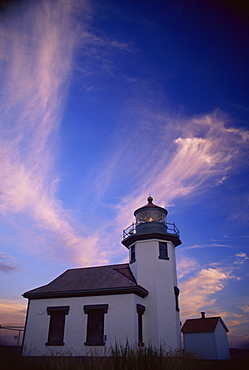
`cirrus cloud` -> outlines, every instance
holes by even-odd
[[[12,256],[5,254],[7,253],[1,252],[0,253],[0,271],[7,273],[11,272],[20,271],[23,269],[17,264]]]
[[[90,235],[82,236],[75,227],[69,211],[64,209],[61,202],[56,197],[56,186],[59,180],[54,171],[54,164],[56,157],[56,147],[62,111],[72,67],[74,53],[78,42],[77,38],[81,35],[75,16],[78,6],[85,14],[87,19],[87,1],[73,1],[68,0],[54,1],[42,0],[19,8],[20,12],[18,17],[14,15],[6,20],[1,19],[1,33],[2,37],[1,52],[1,66],[4,71],[0,94],[1,100],[1,115],[0,128],[1,132],[0,147],[0,167],[1,171],[0,186],[0,211],[6,221],[10,213],[22,215],[23,222],[33,219],[34,229],[42,231],[41,235],[45,237],[44,244],[49,244],[45,251],[57,257],[86,264],[106,261],[98,251],[98,234]]]
[[[195,274],[195,276],[190,278],[186,281],[180,282],[181,294],[180,298],[181,304],[181,317],[187,318],[199,316],[199,312],[208,307],[210,308],[215,304],[217,297],[215,294],[223,289],[227,280],[236,278],[230,273],[220,268],[203,268]]]
[[[239,129],[230,127],[231,123],[229,117],[219,110],[212,113],[188,119],[170,118],[167,114],[159,116],[147,111],[142,111],[140,116],[146,115],[146,119],[141,117],[143,124],[129,128],[130,132],[124,139],[124,144],[120,146],[114,158],[120,158],[118,162],[110,161],[110,172],[114,183],[117,171],[126,174],[128,163],[129,173],[134,175],[134,179],[141,178],[137,182],[136,190],[121,201],[117,207],[118,211],[117,221],[119,225],[126,220],[128,226],[133,210],[144,204],[149,193],[158,195],[155,203],[166,206],[181,197],[196,197],[202,193],[209,187],[215,187],[217,183],[222,184],[233,172],[238,170],[238,166],[244,167],[248,162],[248,153],[249,131],[243,128]],[[132,144],[136,137],[136,145]],[[128,146],[130,150],[128,154],[126,150]],[[104,173],[108,173],[107,167]],[[112,179],[108,178],[109,184]],[[116,173],[114,167],[116,164]],[[105,188],[105,183],[102,188]]]

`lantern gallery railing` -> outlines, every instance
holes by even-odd
[[[129,227],[124,230],[123,231],[123,239],[124,239],[134,234],[136,234],[136,229],[137,225],[141,224],[141,222],[139,223],[132,223]],[[166,231],[167,233],[176,235],[179,237],[180,235],[178,234],[180,234],[178,229],[174,223],[165,223]]]

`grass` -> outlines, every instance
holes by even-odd
[[[117,345],[111,349],[110,356],[106,357],[88,356],[89,357],[71,356],[69,352],[62,355],[46,356],[33,356],[22,357],[21,350],[16,347],[0,347],[0,366],[2,370],[93,370],[166,370],[213,370],[217,369],[221,370],[230,369],[248,369],[248,363],[241,361],[210,361],[199,359],[190,353],[184,353],[181,351],[167,352],[161,348],[157,349],[151,346],[145,347],[131,347],[127,342],[126,346],[121,346]]]

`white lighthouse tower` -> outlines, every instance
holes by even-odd
[[[153,199],[150,195],[148,198],[148,204],[138,209],[133,213],[137,221],[126,229],[123,236],[122,244],[129,249],[129,265],[138,284],[148,290],[149,294],[144,299],[146,309],[142,312],[143,328],[143,333],[139,333],[145,345],[151,344],[156,347],[163,346],[172,350],[180,348],[180,322],[178,300],[179,290],[177,286],[177,281],[175,255],[175,247],[181,244],[178,230],[174,224],[170,224],[166,222],[167,210],[152,203]]]

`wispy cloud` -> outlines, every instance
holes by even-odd
[[[128,83],[132,83],[137,80],[125,75],[125,73],[120,71],[118,60],[123,61],[123,58],[132,53],[133,54],[138,52],[132,43],[129,43],[112,37],[93,27],[88,24],[88,27],[82,30],[79,37],[83,44],[79,48],[79,52],[85,63],[78,63],[75,67],[78,73],[78,77],[86,91],[99,91],[106,88],[106,81],[101,79],[106,76],[113,79],[113,81],[117,80],[121,80]],[[96,78],[98,75],[98,81]]]
[[[187,280],[180,282],[181,294],[180,298],[181,306],[181,316],[185,318],[195,317],[199,316],[200,311],[211,307],[215,304],[217,297],[215,294],[223,289],[225,282],[231,279],[236,278],[230,273],[223,269],[219,268],[206,268],[200,270],[196,273],[194,277],[192,276]]]
[[[240,309],[245,313],[249,313],[249,305],[245,305],[243,306],[239,306]]]
[[[233,263],[238,264],[243,264],[247,261],[245,260],[249,260],[249,258],[245,252],[239,252],[241,253],[236,253],[235,256],[237,257],[235,262]]]
[[[134,129],[130,128],[130,133],[124,139],[124,144],[121,148],[123,161],[119,162],[115,173],[112,166],[111,171],[114,182],[117,171],[125,174],[128,167],[130,175],[134,173],[136,182],[135,191],[123,199],[119,206],[119,219],[130,221],[133,210],[144,204],[149,192],[156,195],[155,203],[162,205],[170,204],[173,200],[182,197],[191,197],[199,195],[210,187],[222,184],[229,175],[238,170],[238,164],[243,167],[247,162],[246,153],[248,153],[249,130],[231,128],[231,122],[225,114],[219,111],[215,111],[211,114],[185,119],[171,118],[167,115],[154,116],[148,112],[146,120],[142,125],[136,124]],[[129,154],[125,150],[130,147]]]
[[[0,302],[0,321],[2,325],[24,325],[25,317],[27,302],[23,299],[14,300],[8,299],[1,299]]]
[[[17,263],[12,256],[5,254],[7,253],[0,252],[0,271],[7,273],[18,271],[22,270],[22,269]]]
[[[236,284],[237,288],[243,273],[243,268],[240,264],[234,267],[233,259],[226,263],[226,267],[224,267],[224,262],[220,261],[217,263],[210,263],[204,267],[192,258],[181,256],[178,265],[178,271],[179,285],[181,292],[180,297],[181,319],[183,322],[188,318],[196,318],[200,317],[200,312],[205,311],[208,316],[221,316],[224,320],[229,329],[229,342],[231,346],[243,345],[248,339],[248,335],[246,327],[248,322],[248,296],[234,298],[232,303],[230,295],[232,284]],[[245,253],[237,253],[243,260],[246,256]],[[190,273],[187,269],[188,263],[190,266]]]
[[[222,317],[227,317],[226,320],[226,324],[228,325],[229,331],[229,335],[228,337],[230,346],[233,347],[239,347],[248,349],[249,338],[248,331],[248,314],[249,310],[248,309],[248,305],[244,305],[246,306],[237,306],[244,312],[241,314],[237,314],[237,315],[231,312],[222,313]],[[246,297],[246,298],[248,302],[248,297]]]
[[[56,158],[56,146],[62,110],[72,66],[73,57],[77,43],[77,30],[79,26],[74,16],[78,6],[84,6],[84,11],[87,11],[87,2],[65,0],[52,2],[47,0],[37,2],[30,2],[28,7],[21,8],[17,17],[16,13],[1,23],[1,33],[3,41],[1,47],[1,65],[3,72],[3,82],[1,86],[1,137],[0,141],[1,193],[1,212],[6,218],[10,212],[31,216],[39,229],[49,238],[52,237],[51,248],[50,252],[60,257],[86,264],[92,262],[106,261],[101,255],[97,256],[97,243],[98,235],[82,237],[77,231],[74,226],[69,212],[65,210],[56,196],[56,188],[59,179],[54,175],[54,162]],[[60,252],[57,250],[56,246],[60,246]]]
[[[215,248],[219,247],[226,248],[231,248],[231,246],[226,244],[219,243],[213,242],[214,243],[204,244],[198,244],[192,245],[188,247],[184,247],[184,250],[199,249],[206,248],[210,248],[214,247]]]
[[[1,93],[1,140],[0,163],[2,176],[1,181],[1,211],[5,216],[12,212],[31,216],[36,224],[33,229],[42,230],[50,240],[50,254],[83,264],[107,262],[106,252],[111,249],[108,238],[100,253],[99,240],[103,227],[91,233],[82,225],[83,233],[76,229],[70,214],[56,197],[57,184],[61,180],[55,175],[56,145],[62,109],[73,65],[73,59],[78,40],[80,40],[82,53],[87,57],[85,68],[93,62],[92,68],[86,74],[98,73],[93,61],[117,77],[117,66],[111,56],[114,50],[124,52],[134,50],[131,45],[99,35],[78,22],[76,5],[84,8],[84,19],[87,24],[89,13],[88,1],[53,1],[44,0],[37,3],[30,2],[30,7],[23,10],[18,17],[6,20],[1,26],[3,41],[1,47],[1,65],[4,71]],[[249,134],[246,130],[233,128],[227,116],[219,111],[188,119],[171,116],[164,112],[153,113],[135,100],[128,109],[131,120],[120,136],[123,127],[120,121],[119,140],[110,149],[110,162],[105,156],[103,170],[98,171],[95,180],[96,199],[101,201],[107,192],[117,185],[117,179],[133,183],[135,191],[125,193],[116,208],[117,214],[113,216],[112,223],[116,225],[111,237],[120,239],[120,230],[131,222],[134,209],[144,204],[149,192],[156,195],[155,203],[162,205],[171,204],[176,198],[195,196],[209,186],[207,180],[211,180],[211,186],[222,185],[239,160],[242,166],[248,144]],[[128,170],[129,179],[125,176]]]
[[[235,254],[236,256],[237,257],[245,259],[248,259],[247,254],[243,252],[242,252]]]
[[[184,257],[177,261],[177,273],[178,279],[184,278],[185,277],[191,274],[198,269],[198,264],[196,260],[192,258],[186,257]]]
[[[115,192],[120,183],[127,183],[128,193],[122,192],[123,196],[115,207],[117,212],[112,221],[112,240],[120,240],[120,231],[126,227],[134,221],[133,214],[134,210],[144,205],[149,194],[154,195],[154,203],[163,206],[167,206],[180,198],[197,198],[217,185],[221,186],[236,171],[246,165],[248,161],[245,153],[248,153],[249,130],[241,129],[235,129],[231,128],[232,123],[227,115],[218,110],[210,114],[194,117],[188,119],[173,117],[167,113],[153,114],[151,110],[144,109],[138,104],[135,108],[132,104],[130,116],[130,124],[122,126],[117,135],[116,147],[112,146],[109,161],[105,158],[103,162],[103,170],[99,172],[95,184],[94,193],[99,202],[105,200],[105,194],[113,190]],[[229,244],[216,242],[205,245],[193,245],[188,248],[195,248],[218,247],[229,248]],[[108,242],[109,251],[112,244]],[[132,180],[132,187],[128,182]]]

